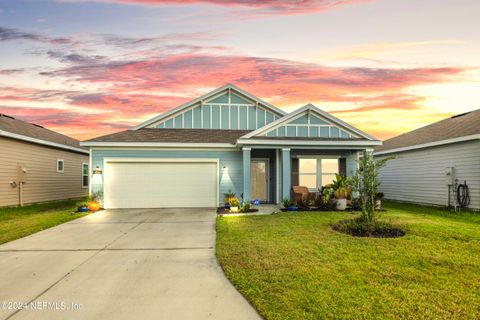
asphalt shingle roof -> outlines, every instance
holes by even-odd
[[[392,138],[384,141],[382,145],[375,148],[375,152],[381,152],[401,148],[440,141],[450,139],[458,138],[471,135],[480,134],[480,109],[466,113],[457,115],[412,131]]]
[[[63,145],[82,149],[87,150],[86,148],[80,146],[79,141],[75,139],[51,130],[45,128],[41,126],[26,122],[4,114],[0,114],[0,130],[15,134],[26,136],[32,138],[38,139],[55,143]]]
[[[88,140],[85,142],[148,142],[171,143],[226,143],[235,144],[238,138],[250,132],[250,130],[231,130],[209,129],[178,129],[156,128],[144,128],[136,130],[128,130],[103,136]]]

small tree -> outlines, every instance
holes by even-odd
[[[374,160],[371,152],[364,151],[362,156],[359,161],[359,166],[351,181],[352,183],[354,194],[359,198],[362,210],[362,217],[365,222],[369,224],[373,224],[376,218],[375,213],[375,207],[376,197],[380,184],[378,177],[379,169],[385,166],[386,162],[391,159],[391,157],[376,161]]]

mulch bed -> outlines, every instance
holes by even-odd
[[[246,212],[230,212],[230,209],[229,209],[222,207],[218,207],[217,210],[217,214],[223,214],[221,215],[228,214],[232,214],[245,213],[249,213],[258,212],[258,209],[250,209]]]

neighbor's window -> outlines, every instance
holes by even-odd
[[[62,159],[57,159],[57,172],[62,173],[64,172],[64,160]]]
[[[317,189],[321,187],[331,183],[335,178],[335,174],[339,172],[339,168],[338,159],[331,159],[309,158],[300,158],[299,161],[299,185],[308,187],[310,189]]]
[[[89,184],[89,167],[87,163],[82,163],[82,187],[87,188]]]

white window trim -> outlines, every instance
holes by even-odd
[[[82,168],[81,166],[82,172],[82,178],[81,185],[82,183],[82,188],[89,188],[90,182],[90,176],[89,172],[90,168],[89,163],[82,162]],[[88,183],[86,187],[84,184],[84,180],[83,180],[86,175],[88,178]],[[85,165],[87,166],[87,172],[85,175],[83,171]]]
[[[324,186],[322,184],[322,179],[323,175],[331,175],[336,173],[334,172],[325,172],[325,174],[322,170],[322,165],[321,163],[322,159],[337,159],[337,160],[342,157],[339,156],[298,156],[299,161],[298,168],[298,180],[300,184],[300,176],[305,175],[312,175],[316,176],[316,187],[314,188],[309,188],[310,191],[316,191]],[[300,159],[315,159],[316,161],[316,172],[314,173],[301,173],[300,168]],[[339,167],[338,170],[340,169]]]
[[[59,173],[64,173],[65,171],[65,163],[64,159],[57,159],[56,164],[56,172]],[[60,169],[58,167],[60,162],[62,162],[62,170],[58,170]]]

